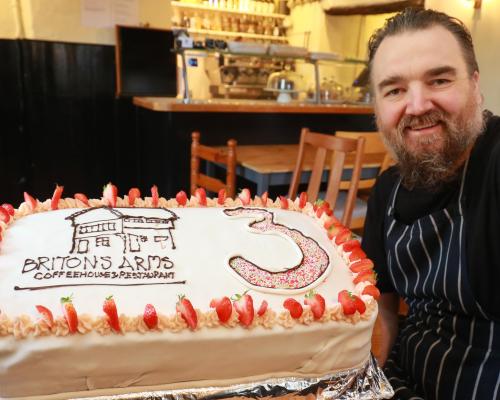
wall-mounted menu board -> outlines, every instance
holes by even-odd
[[[176,60],[176,54],[171,51],[174,47],[174,35],[171,30],[167,30],[125,26],[116,26],[116,43],[115,52],[116,74],[116,94],[123,97],[134,96],[156,96],[175,97],[177,93]]]

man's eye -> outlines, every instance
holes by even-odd
[[[431,84],[434,86],[442,86],[447,84],[451,82],[450,80],[442,78],[438,78],[440,79],[435,79],[431,81]]]
[[[384,97],[393,97],[398,95],[402,93],[402,90],[399,88],[395,88],[388,91],[384,94]]]

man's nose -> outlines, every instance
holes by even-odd
[[[415,115],[420,115],[424,114],[434,108],[434,105],[430,96],[430,94],[423,85],[415,85],[415,86],[408,88],[407,97],[406,114]]]

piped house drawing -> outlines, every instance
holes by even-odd
[[[141,251],[141,244],[151,241],[162,249],[166,247],[166,243],[170,240],[172,249],[176,249],[171,231],[175,230],[174,221],[179,217],[170,210],[163,208],[121,208],[99,207],[86,209],[74,213],[65,219],[72,221],[73,235],[71,253],[84,254],[99,248],[114,247],[118,244],[123,246],[123,253],[136,252]]]

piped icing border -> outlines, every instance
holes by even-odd
[[[241,326],[250,329],[260,326],[269,329],[275,326],[291,328],[297,324],[325,323],[331,321],[342,321],[354,324],[359,321],[369,319],[376,308],[376,299],[379,294],[375,286],[376,280],[372,262],[368,259],[348,229],[342,226],[327,207],[320,203],[311,204],[304,200],[304,193],[294,201],[281,197],[275,201],[268,200],[267,196],[250,198],[248,193],[235,199],[225,198],[211,199],[197,193],[189,199],[182,191],[183,196],[168,200],[160,196],[152,190],[152,197],[136,197],[132,199],[126,195],[121,198],[116,195],[116,189],[111,199],[106,193],[111,184],[107,185],[102,199],[70,198],[61,198],[51,199],[41,202],[25,195],[26,200],[13,213],[12,218],[0,220],[0,235],[5,234],[8,225],[20,218],[35,213],[67,208],[116,207],[174,208],[179,207],[218,207],[223,208],[254,207],[279,208],[303,213],[315,219],[317,223],[325,228],[326,233],[351,270],[355,287],[353,292],[339,293],[339,303],[326,307],[321,296],[311,292],[311,299],[304,302],[311,306],[301,311],[299,316],[289,308],[278,311],[268,309],[265,300],[254,317],[252,310],[251,320],[246,317],[235,300],[228,319],[222,322],[218,309],[205,312],[193,308],[189,301],[187,310],[177,308],[177,313],[170,315],[155,312],[156,324],[152,325],[145,315],[137,316],[117,315],[116,307],[113,314],[98,316],[82,315],[75,321],[71,321],[67,314],[63,317],[53,318],[49,310],[40,314],[42,318],[34,321],[27,314],[11,318],[0,311],[0,336],[12,336],[21,338],[51,335],[64,336],[74,333],[85,334],[93,331],[103,335],[114,333],[161,331],[177,332],[187,329],[193,330],[222,327],[231,328]],[[318,301],[317,297],[323,301],[320,315],[317,307]],[[244,299],[251,296],[243,294]]]

